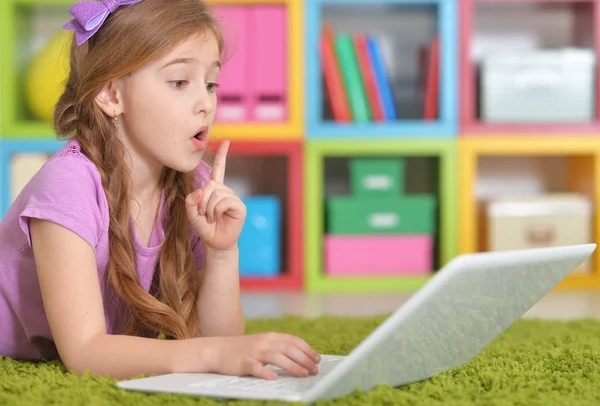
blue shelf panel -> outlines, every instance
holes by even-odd
[[[371,123],[363,124],[339,124],[332,122],[322,122],[314,124],[307,129],[307,138],[318,139],[322,138],[335,139],[362,139],[374,137],[395,139],[416,138],[437,138],[441,137],[448,138],[456,138],[456,129],[455,124],[449,123],[447,124],[439,122],[425,122],[417,120],[408,120],[387,124],[375,124]]]
[[[305,58],[306,78],[306,138],[338,138],[343,137],[354,138],[369,135],[390,138],[403,138],[407,136],[436,137],[456,137],[458,133],[458,57],[458,23],[457,0],[312,0],[306,4],[306,54]],[[440,73],[439,120],[434,122],[415,119],[402,119],[389,123],[370,123],[366,124],[340,123],[322,120],[323,88],[319,54],[322,19],[322,8],[326,6],[361,5],[433,5],[437,7],[437,31],[439,35],[441,46],[440,62],[441,66]]]
[[[50,139],[0,139],[0,220],[4,217],[11,204],[12,176],[11,160],[13,155],[20,153],[40,153],[53,154],[65,145],[65,141],[61,141]]]

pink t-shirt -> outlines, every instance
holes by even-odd
[[[124,322],[124,308],[118,305],[104,288],[105,280],[103,276],[108,257],[108,239],[109,211],[99,172],[94,164],[82,154],[78,142],[73,138],[41,168],[19,195],[0,224],[0,356],[28,360],[57,359],[58,355],[44,310],[29,233],[28,218],[38,218],[48,220],[66,227],[79,235],[94,249],[105,308],[106,326],[109,334],[119,331]],[[134,241],[137,269],[141,286],[149,292],[164,235],[163,222],[165,215],[162,200],[156,222],[148,246],[143,245],[136,237]],[[204,247],[197,235],[191,232],[190,241],[198,269],[204,268]],[[207,177],[208,169],[202,171],[199,167],[200,186]]]

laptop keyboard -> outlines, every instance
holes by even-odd
[[[279,377],[275,380],[266,380],[254,377],[224,377],[209,381],[190,384],[191,387],[229,390],[237,390],[257,392],[269,392],[273,393],[290,392],[300,392],[308,390],[313,386],[337,366],[337,364],[343,360],[343,358],[324,360],[318,364],[319,372],[317,375],[304,378],[296,377],[276,367],[270,368],[279,372]]]

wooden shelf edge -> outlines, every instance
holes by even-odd
[[[562,281],[553,289],[554,291],[577,290],[600,290],[600,271],[595,271],[587,275],[571,275],[567,277]]]
[[[527,156],[533,155],[537,156],[552,155],[560,155],[564,156],[575,155],[585,155],[596,156],[600,151],[600,137],[575,137],[571,136],[553,137],[546,138],[542,143],[540,139],[531,137],[520,137],[512,135],[504,137],[465,137],[458,139],[459,148],[459,155],[462,161],[468,156],[487,155],[498,156],[502,155]]]

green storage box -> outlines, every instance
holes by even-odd
[[[407,195],[402,197],[362,198],[347,196],[333,197],[327,200],[327,232],[333,234],[434,234],[436,230],[436,209],[437,205],[435,197],[428,195]]]
[[[404,161],[399,158],[355,158],[350,161],[350,174],[352,195],[359,197],[381,197],[388,196],[399,197],[404,191]]]

